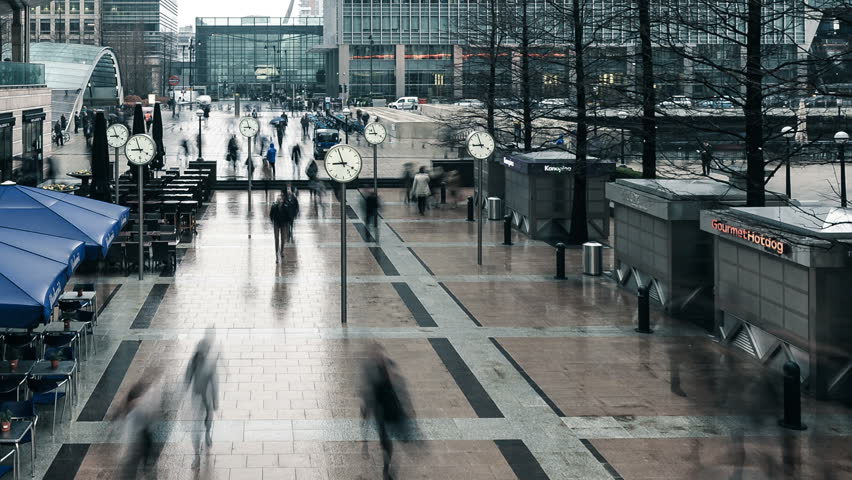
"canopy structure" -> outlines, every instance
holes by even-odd
[[[3,260],[0,264],[0,327],[13,328],[32,328],[40,322],[47,322],[51,315],[52,310],[63,290],[65,285],[83,258],[85,246],[81,241],[5,228],[0,228],[0,256]]]
[[[55,236],[80,241],[85,244],[85,259],[95,259],[105,256],[110,245],[129,217],[129,209],[104,202],[66,194],[12,184],[8,185],[0,185],[0,227]]]

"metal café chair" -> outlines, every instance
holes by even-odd
[[[43,400],[53,398],[53,410],[52,435],[55,435],[56,411],[57,404],[60,397],[64,397],[62,415],[64,418],[65,407],[70,398],[71,389],[73,388],[70,375],[46,375],[39,378],[28,378],[26,381],[28,390],[33,394],[32,399],[34,403],[43,403]],[[64,360],[71,360],[76,361],[73,354],[73,349],[68,347],[57,349],[51,349],[47,352],[56,352]],[[57,391],[59,388],[65,386],[64,392]],[[73,410],[69,406],[69,412]]]

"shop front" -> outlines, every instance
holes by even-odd
[[[745,205],[746,195],[744,191],[710,179],[669,180],[621,179],[606,185],[606,196],[613,204],[615,275],[620,285],[635,291],[640,286],[648,287],[651,298],[663,306],[667,312],[680,318],[687,318],[710,330],[713,325],[713,286],[712,237],[699,228],[700,210],[708,208],[722,208]]]
[[[712,243],[715,299],[715,333],[721,341],[745,352],[769,367],[779,370],[790,359],[800,365],[804,386],[819,398],[847,398],[852,390],[852,317],[852,297],[849,293],[852,277],[852,210],[827,207],[784,206],[737,208],[701,211],[700,229],[713,237]]]

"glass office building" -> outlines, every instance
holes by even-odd
[[[215,98],[229,97],[236,93],[245,98],[260,98],[322,95],[326,95],[326,74],[323,54],[312,50],[322,42],[323,31],[322,17],[279,18],[275,17],[216,17],[218,18],[196,18],[197,70],[197,84],[205,86],[207,93]]]
[[[434,102],[481,95],[483,74],[487,69],[487,30],[490,2],[475,0],[326,0],[324,4],[324,40],[321,49],[325,51],[330,91],[338,91],[342,97],[380,97],[419,96]],[[611,12],[622,4],[611,0],[589,0],[584,15],[601,17],[590,20],[586,37],[592,44],[586,51],[587,70],[598,98],[611,98],[610,89],[636,81],[638,42],[635,15],[612,16]],[[533,91],[537,95],[563,97],[572,75],[565,66],[573,39],[570,23],[564,21],[566,11],[570,11],[571,1],[565,0],[563,7],[544,0],[531,0],[527,5],[532,30],[536,32],[531,52]],[[683,55],[675,55],[668,46],[658,46],[655,53],[655,80],[662,96],[678,94],[709,97],[715,93],[703,87],[706,82],[723,83],[729,80],[717,69],[707,70],[698,62],[687,61]],[[803,0],[779,0],[774,5],[779,11],[790,12],[773,17],[764,39],[767,66],[793,64],[807,43]],[[725,40],[726,31],[712,32],[715,27],[671,29],[667,22],[656,25],[654,39],[673,34],[676,44],[716,60],[724,67],[741,69],[745,59],[741,49],[731,52],[741,39]],[[520,54],[510,32],[500,40],[505,50],[498,61],[505,72],[520,64]],[[499,13],[505,28],[520,19],[517,4],[497,2],[505,9]],[[676,0],[673,4],[692,15],[701,15],[700,2],[693,0]],[[503,93],[510,84],[517,89],[517,79],[498,78]],[[791,65],[778,74],[788,78],[801,74]]]

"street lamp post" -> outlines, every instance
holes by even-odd
[[[202,120],[204,111],[200,108],[196,110],[196,115],[198,118],[198,156],[197,161],[203,161],[202,152]]]
[[[849,136],[846,132],[840,131],[834,135],[834,139],[838,146],[838,155],[840,163],[840,181],[841,207],[846,209],[847,205],[846,183],[845,172],[845,163],[844,154],[845,144],[849,141]]]
[[[373,50],[374,43],[372,35],[369,35],[370,48],[369,51],[370,65],[369,94],[370,100],[373,96],[373,54],[374,48]]]
[[[621,135],[620,144],[621,164],[625,166],[625,147],[624,126],[623,121],[627,119],[628,113],[624,111],[619,111],[617,114],[618,117],[622,122],[620,130]]]
[[[190,55],[190,73],[189,77],[190,97],[190,109],[192,106],[192,102],[194,86],[194,78],[193,78],[195,67],[195,63],[193,59],[198,57],[194,57],[195,48],[195,40],[193,37],[190,41],[189,49]]]
[[[792,153],[790,147],[790,141],[795,135],[795,128],[788,126],[782,128],[781,132],[784,137],[786,142],[786,157],[785,168],[786,176],[785,185],[786,189],[785,192],[789,201],[791,198],[791,157]]]

